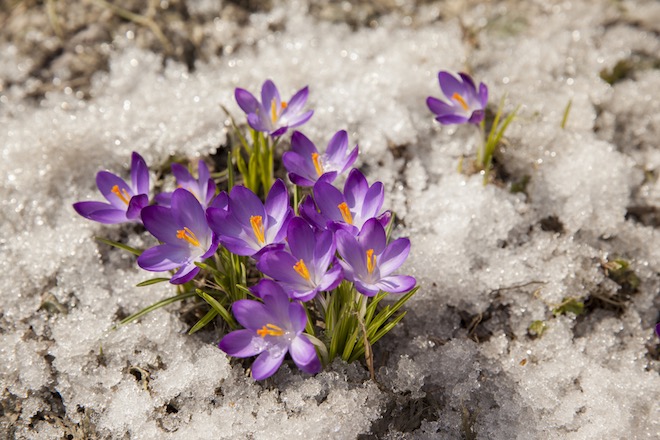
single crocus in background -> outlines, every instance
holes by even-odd
[[[320,229],[329,228],[333,230],[345,229],[356,235],[368,219],[375,218],[385,227],[389,222],[391,215],[390,211],[380,212],[384,201],[384,188],[382,182],[376,182],[370,186],[364,175],[357,169],[352,169],[346,181],[343,193],[332,185],[323,181],[318,181],[313,188],[314,199],[307,197],[300,206],[301,215],[316,227]]]
[[[432,97],[427,97],[427,103],[428,107],[436,116],[436,120],[443,124],[460,124],[469,123],[477,125],[484,119],[486,106],[488,99],[488,87],[484,84],[480,82],[478,91],[472,78],[464,73],[460,73],[458,78],[446,71],[439,71],[438,76],[439,84],[445,98],[445,101]]]
[[[114,174],[107,171],[100,171],[96,177],[97,187],[109,203],[93,201],[76,202],[73,206],[77,213],[88,219],[106,224],[113,224],[132,221],[140,221],[140,212],[149,202],[149,171],[145,161],[137,152],[133,152],[131,163],[131,185],[127,184],[123,179]]]
[[[288,101],[282,101],[278,89],[271,80],[266,80],[262,86],[260,103],[247,89],[235,88],[235,98],[239,106],[247,115],[248,123],[254,130],[267,133],[274,138],[281,136],[290,128],[302,125],[312,117],[314,111],[302,111],[308,97],[308,86],[301,89]]]
[[[282,157],[283,163],[289,173],[290,181],[299,186],[306,187],[313,186],[316,181],[321,180],[328,182],[333,182],[339,174],[346,172],[354,163],[358,155],[358,146],[348,152],[348,133],[342,129],[334,135],[328,144],[325,153],[321,154],[313,143],[304,135],[296,130],[293,134],[291,140],[291,150],[284,153]]]
[[[341,267],[337,264],[334,257],[336,248],[334,235],[330,230],[316,231],[303,219],[295,216],[289,223],[287,230],[287,240],[289,251],[277,250],[265,252],[260,258],[256,267],[262,272],[280,283],[294,300],[308,301],[314,298],[318,292],[331,290],[337,287],[343,278]],[[333,266],[329,267],[332,262]]]
[[[377,219],[370,219],[364,225],[357,237],[344,230],[336,231],[337,248],[342,258],[339,262],[344,271],[345,278],[354,283],[356,289],[361,293],[367,296],[374,296],[380,291],[391,293],[404,293],[410,291],[416,284],[415,277],[399,275],[390,275],[403,264],[409,254],[410,244],[408,238],[399,238],[388,244],[385,230]]]
[[[163,243],[146,250],[139,256],[137,261],[139,266],[146,270],[158,272],[179,269],[169,280],[173,284],[180,284],[190,281],[201,270],[195,264],[213,255],[218,247],[217,241],[213,239],[213,234],[206,221],[205,211],[195,196],[186,189],[181,188],[174,191],[171,197],[171,207],[165,207],[156,205],[145,207],[142,211],[142,218],[146,229]]]
[[[196,179],[192,176],[187,167],[177,163],[172,164],[171,169],[179,188],[184,188],[194,195],[205,209],[208,207],[215,194],[216,188],[215,182],[211,179],[209,170],[205,162],[201,160],[198,163],[198,178]],[[170,206],[172,196],[173,192],[162,192],[155,197],[157,203],[163,206]]]
[[[226,335],[219,344],[219,348],[231,356],[242,358],[258,356],[252,365],[252,377],[257,380],[263,380],[273,375],[280,367],[287,353],[291,353],[291,358],[300,370],[310,374],[318,373],[321,369],[321,364],[313,345],[303,332],[307,323],[306,312],[300,303],[290,301],[289,297],[282,287],[270,280],[262,280],[256,289],[263,302],[252,300],[239,300],[233,303],[232,311],[237,320],[245,329],[233,331]]]
[[[288,222],[293,216],[293,211],[289,203],[289,196],[284,182],[279,179],[274,183],[267,196],[265,204],[250,190],[242,186],[233,187],[228,197],[227,209],[212,206],[207,211],[208,224],[218,236],[221,243],[232,253],[243,256],[252,256],[257,259],[266,249],[283,248]],[[224,196],[218,199],[224,202]]]

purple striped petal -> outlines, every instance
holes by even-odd
[[[361,203],[360,217],[365,220],[377,216],[381,208],[384,201],[384,188],[382,182],[375,182],[368,190]]]
[[[295,93],[293,97],[289,101],[286,110],[287,114],[288,113],[296,114],[300,112],[304,106],[308,98],[309,91],[307,85],[303,88]]]
[[[340,191],[330,184],[319,180],[313,187],[314,200],[318,206],[323,217],[329,220],[340,222],[344,222],[342,215],[338,206],[345,202],[344,197]]]
[[[196,185],[196,181],[189,171],[188,168],[178,163],[173,163],[171,166],[172,173],[175,177],[178,184],[183,187],[187,188],[191,186]]]
[[[265,227],[266,225],[266,212],[260,199],[250,190],[243,186],[236,186],[231,189],[229,204],[229,211],[236,219],[241,224],[250,229],[250,218],[253,216],[261,216]]]
[[[262,107],[258,113],[251,113],[247,115],[248,124],[255,130],[261,132],[269,132],[272,125],[270,120],[268,116],[262,116],[265,110]]]
[[[313,229],[307,221],[299,217],[294,217],[289,223],[287,230],[287,237],[289,246],[293,255],[298,259],[302,259],[309,263],[314,260],[316,238]]]
[[[349,174],[344,187],[344,196],[349,207],[359,207],[366,197],[369,190],[369,185],[364,175],[357,169],[353,169]]]
[[[293,256],[287,252],[281,251],[270,251],[262,254],[257,263],[257,268],[266,275],[274,279],[285,283],[303,287],[305,291],[312,288],[306,280],[293,269],[298,260]]]
[[[341,130],[334,134],[329,142],[325,153],[328,158],[331,162],[337,162],[343,160],[346,154],[347,149],[348,145],[348,135],[345,130]]]
[[[292,325],[292,329],[297,335],[304,331],[307,323],[307,315],[303,306],[296,302],[292,302],[288,304],[288,317],[287,322],[290,322]]]
[[[344,274],[341,266],[337,263],[335,263],[334,266],[327,271],[322,278],[319,283],[318,288],[319,291],[330,291],[336,288],[340,284],[344,277]]]
[[[408,276],[397,275],[395,276],[388,276],[381,279],[375,284],[379,289],[389,293],[402,293],[409,292],[415,286],[416,282],[415,278]]]
[[[455,111],[454,107],[436,98],[432,97],[428,97],[426,103],[430,110],[435,114],[439,116],[442,115],[451,114]]]
[[[296,127],[302,125],[308,121],[312,117],[314,112],[312,109],[308,111],[297,115],[293,115],[287,118],[288,128]]]

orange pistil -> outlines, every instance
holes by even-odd
[[[317,153],[312,153],[312,160],[316,171],[318,176],[321,176],[323,173],[323,169],[319,154]]]
[[[250,216],[250,223],[252,227],[255,236],[260,245],[265,243],[265,238],[264,229],[262,221],[262,216]]]
[[[304,259],[300,259],[293,267],[294,270],[303,278],[308,281],[311,279],[310,274],[303,260]]]
[[[184,240],[194,246],[199,247],[200,243],[196,236],[189,228],[185,227],[181,230],[177,230],[177,233],[176,238]]]
[[[342,203],[338,205],[338,207],[345,222],[352,225],[353,221],[352,215],[350,211],[346,202],[342,202]]]
[[[271,101],[271,118],[273,123],[276,123],[279,116],[279,114],[282,110],[286,109],[288,105],[287,102],[283,101],[280,104],[280,108],[278,109],[277,107],[276,100],[274,97]]]
[[[376,266],[377,260],[376,256],[374,256],[374,250],[369,248],[366,252],[367,264],[367,269],[369,274],[372,274]]]
[[[284,330],[277,326],[273,324],[267,323],[269,324],[264,325],[261,329],[257,330],[257,334],[263,338],[268,335],[273,336],[281,336],[285,334]]]
[[[458,102],[466,112],[469,110],[469,107],[463,97],[458,93],[454,93],[452,96],[452,99]]]
[[[116,195],[119,199],[127,205],[129,205],[130,199],[131,198],[126,189],[121,188],[123,189],[120,190],[118,185],[114,185],[111,190],[112,193]]]

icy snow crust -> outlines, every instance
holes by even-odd
[[[23,99],[19,87],[7,89],[0,102],[0,191],[1,307],[0,324],[1,436],[20,438],[226,438],[282,439],[303,438],[439,438],[546,439],[659,438],[660,430],[658,341],[652,332],[660,306],[660,242],[655,224],[625,217],[630,206],[657,207],[660,200],[658,137],[660,133],[660,70],[648,68],[609,86],[598,75],[633,53],[660,54],[658,2],[584,2],[537,1],[473,5],[455,1],[421,5],[411,17],[396,13],[380,17],[376,26],[351,29],[348,25],[311,18],[306,1],[277,3],[269,13],[253,14],[245,30],[218,18],[210,32],[245,43],[235,52],[188,72],[184,67],[131,47],[130,41],[117,41],[109,73],[98,73],[89,101],[80,101],[70,94],[50,94],[37,107]],[[154,242],[145,234],[136,235],[132,226],[106,227],[79,218],[70,206],[74,201],[98,198],[93,176],[101,168],[123,173],[134,149],[155,169],[171,156],[197,158],[225,148],[227,123],[220,104],[242,119],[232,93],[237,85],[255,92],[265,78],[272,78],[286,96],[308,83],[314,116],[302,131],[323,146],[336,130],[345,129],[361,149],[359,164],[371,180],[381,179],[400,224],[396,233],[410,237],[413,247],[406,269],[418,279],[422,289],[409,303],[405,324],[376,346],[377,384],[369,380],[364,366],[335,363],[314,378],[284,367],[269,382],[253,383],[241,362],[231,361],[213,345],[222,336],[215,330],[188,337],[181,304],[158,310],[134,324],[111,330],[118,319],[173,293],[165,284],[136,288],[136,284],[152,276],[139,270],[133,257],[93,241],[99,235],[144,248]],[[440,70],[467,70],[490,86],[492,104],[507,94],[507,110],[523,105],[498,159],[508,176],[502,184],[483,186],[481,176],[456,173],[460,156],[475,152],[477,139],[471,127],[439,127],[424,104],[427,95],[439,95],[435,74]],[[641,282],[618,309],[592,298],[618,298],[619,285],[607,277],[601,263],[620,257],[628,261]],[[579,319],[570,313],[553,318],[552,308],[568,297],[595,302]],[[11,77],[16,54],[3,47],[0,72]],[[547,325],[542,337],[532,337],[527,328],[538,319]],[[511,193],[508,184],[530,177],[525,193]],[[564,131],[559,126],[569,99],[573,105]],[[219,2],[202,2],[200,8],[220,8]]]

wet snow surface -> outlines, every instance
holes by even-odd
[[[116,39],[108,71],[94,75],[89,99],[79,100],[71,90],[49,93],[37,103],[24,97],[30,81],[0,90],[0,219],[0,297],[0,435],[11,438],[204,439],[383,438],[584,439],[660,437],[659,343],[652,330],[659,317],[660,261],[659,210],[660,136],[660,3],[653,1],[593,1],[484,3],[442,2],[400,7],[361,26],[337,20],[351,4],[300,3],[276,2],[270,11],[252,14],[244,27],[219,17],[206,28],[207,36],[232,43],[235,49],[191,70],[133,46],[131,39]],[[126,174],[131,150],[139,151],[153,168],[162,167],[171,155],[191,159],[226,152],[226,121],[220,103],[241,119],[232,91],[237,85],[255,92],[266,77],[274,80],[285,96],[308,84],[314,117],[302,130],[315,142],[324,146],[335,131],[345,129],[362,150],[358,163],[371,179],[385,182],[388,206],[398,213],[397,235],[410,236],[413,248],[405,270],[417,277],[422,290],[410,301],[403,325],[375,346],[377,385],[362,365],[337,362],[313,378],[284,366],[271,380],[258,384],[244,374],[246,364],[230,360],[214,346],[222,334],[213,329],[188,337],[190,305],[176,304],[114,331],[111,327],[121,318],[174,293],[167,285],[134,286],[153,276],[138,269],[133,257],[93,240],[98,235],[144,248],[154,242],[131,226],[107,227],[78,218],[70,204],[98,197],[93,176],[102,168]],[[490,86],[492,108],[506,94],[506,111],[522,105],[498,158],[497,183],[483,186],[481,176],[456,173],[460,158],[475,153],[477,138],[472,127],[439,127],[424,104],[427,95],[440,96],[435,73],[439,70],[468,70]],[[0,73],[5,78],[20,77],[21,55],[7,45],[1,48]],[[584,314],[552,313],[568,297],[585,303]],[[215,14],[222,2],[190,2],[189,8]],[[617,65],[630,68],[608,84],[600,74],[612,74]],[[541,337],[528,329],[537,320],[546,325]],[[619,258],[630,264],[627,272],[610,264]],[[573,102],[564,130],[560,126],[567,103]]]

